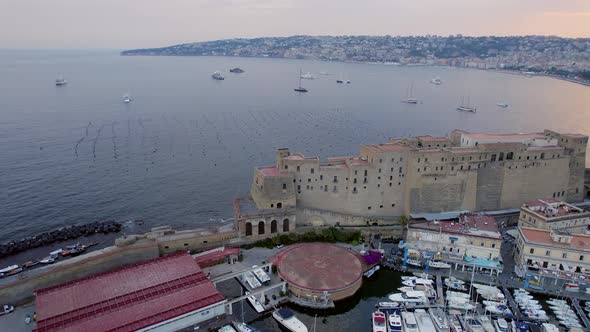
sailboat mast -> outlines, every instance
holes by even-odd
[[[302,70],[300,67],[299,82],[299,88],[301,88],[301,82]]]

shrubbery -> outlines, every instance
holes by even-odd
[[[249,244],[243,245],[242,248],[247,249],[257,247],[273,248],[280,244],[285,245],[306,242],[328,242],[332,243],[339,242],[358,244],[361,240],[362,236],[360,231],[346,232],[336,228],[332,227],[318,231],[307,231],[304,233],[295,233],[283,234],[268,238]]]

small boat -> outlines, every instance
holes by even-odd
[[[440,77],[436,77],[432,79],[431,78],[430,83],[438,85],[442,84],[442,81]]]
[[[448,302],[448,307],[451,308],[459,310],[464,311],[474,310],[476,306],[468,302],[455,301],[451,301],[450,298]]]
[[[439,261],[429,261],[428,265],[433,268],[446,269],[452,268],[451,267],[451,265],[447,263]]]
[[[52,257],[53,257],[57,258],[63,251],[63,249],[60,249],[53,251],[48,254]]]
[[[236,68],[231,68],[229,71],[229,72],[234,73],[244,73],[244,70],[238,67],[234,67]]]
[[[419,285],[426,286],[431,286],[433,285],[433,281],[429,279],[420,278],[416,278],[416,279],[407,280],[403,281],[402,282],[403,285],[412,287],[415,286]]]
[[[529,326],[527,322],[513,320],[511,323],[513,332],[528,332],[530,331]]]
[[[219,331],[217,332],[238,332],[230,325],[226,325],[221,328],[217,330]]]
[[[402,320],[398,310],[393,310],[388,314],[388,318],[389,332],[401,332],[402,330]]]
[[[548,323],[543,323],[542,326],[542,332],[559,332],[559,328],[556,326],[552,324]]]
[[[460,292],[448,291],[447,292],[447,297],[455,297],[469,299],[469,294]]]
[[[486,307],[485,305],[485,310],[495,315],[499,315],[511,317],[513,314],[511,310],[505,305],[487,305]]]
[[[464,291],[468,291],[464,281],[457,279],[453,277],[449,277],[451,278],[446,278],[444,281],[444,285],[449,289]]]
[[[579,292],[580,289],[579,284],[571,283],[565,283],[564,286],[564,290],[570,292]]]
[[[467,330],[471,332],[485,332],[485,330],[480,320],[476,318],[466,318],[465,321],[465,325],[467,326]]]
[[[437,307],[429,309],[429,313],[433,322],[437,332],[448,332],[450,328],[450,326],[446,315],[442,309]]]
[[[403,100],[402,98],[402,102],[410,104],[417,104],[418,102],[418,100],[417,99],[413,97],[413,83],[408,87],[407,91],[406,96]]]
[[[405,292],[412,291],[416,290],[415,287],[411,286],[402,286],[404,287],[399,287],[398,290],[405,293]]]
[[[396,302],[379,302],[377,305],[377,307],[387,309],[399,308],[400,307],[400,303]]]
[[[509,327],[509,326],[506,320],[502,318],[498,318],[498,319],[493,321],[493,323],[494,327],[497,332],[510,332]]]
[[[421,262],[419,260],[413,259],[407,259],[406,262],[409,266],[410,265],[418,267],[422,267],[423,266]]]
[[[387,332],[386,317],[384,313],[380,311],[376,311],[372,313],[372,331],[375,332]]]
[[[428,303],[428,299],[423,291],[411,291],[410,292],[402,293],[394,293],[388,296],[389,299],[394,302],[411,303]]]
[[[308,92],[308,90],[306,88],[302,87],[301,83],[301,79],[302,73],[300,68],[299,84],[298,87],[294,89],[294,91],[304,93],[304,92]]]
[[[37,260],[32,260],[34,261],[29,261],[24,263],[23,266],[25,268],[30,268],[39,264],[41,263]]]
[[[131,99],[130,95],[126,94],[125,96],[124,94],[123,101],[125,103],[130,103],[132,101],[132,97]]]
[[[260,268],[255,265],[252,267],[255,268],[252,272],[256,278],[257,279],[264,285],[266,285],[270,284],[271,280],[269,276]]]
[[[475,113],[476,113],[477,109],[474,107],[470,105],[470,96],[468,93],[467,98],[467,103],[465,103],[465,100],[463,96],[462,96],[461,100],[461,104],[456,109],[460,111]]]
[[[263,312],[265,309],[264,307],[257,298],[253,295],[247,297],[248,300],[255,310],[259,313]],[[245,292],[246,295],[248,295],[251,293],[249,292]]]
[[[300,72],[300,78],[303,79],[308,79],[312,80],[316,78],[309,72],[305,73],[307,74],[301,74]]]
[[[214,80],[224,80],[224,78],[219,71],[215,71],[211,76]]]
[[[344,81],[340,79],[338,79],[337,78],[336,83],[344,83]]]
[[[58,86],[62,86],[67,84],[68,83],[67,80],[66,80],[61,76],[59,77],[55,80],[55,85]]]
[[[16,269],[14,269],[12,270],[3,274],[3,276],[10,276],[15,275],[22,272],[23,270],[24,269],[20,267]]]
[[[496,105],[503,108],[507,108],[509,105],[507,103],[503,102],[500,102],[496,103]]]
[[[272,313],[273,318],[279,322],[283,326],[287,329],[292,332],[307,332],[308,330],[306,326],[298,319],[290,309],[284,307],[277,310]]]
[[[3,275],[11,272],[15,270],[19,269],[19,265],[13,265],[0,269],[0,275]]]
[[[417,324],[420,331],[436,331],[436,329],[430,315],[423,309],[416,309],[414,313],[414,314],[416,318]]]
[[[55,258],[54,258],[50,256],[49,256],[47,257],[46,257],[41,260],[40,259],[40,263],[45,264],[51,264],[55,262]]]
[[[413,312],[402,312],[401,317],[402,315],[402,320],[403,328],[404,332],[419,332],[418,325],[417,325],[415,316]]]
[[[233,321],[232,323],[237,330],[239,332],[259,332],[258,330],[254,328],[243,322],[239,322]]]
[[[370,278],[374,273],[380,269],[380,267],[379,265],[375,265],[375,266],[364,273],[364,275],[366,278]]]

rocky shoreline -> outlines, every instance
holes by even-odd
[[[82,236],[86,236],[98,233],[106,234],[120,231],[123,225],[115,221],[109,220],[110,221],[95,222],[65,227],[55,230],[43,233],[16,241],[11,241],[0,245],[0,259],[12,255],[34,248],[62,241],[74,239]]]

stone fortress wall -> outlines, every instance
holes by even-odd
[[[582,201],[584,197],[584,177],[587,136],[576,134],[561,134],[547,129],[543,133],[525,134],[476,134],[455,130],[447,137],[420,136],[411,138],[392,139],[389,143],[373,145],[361,145],[359,156],[328,159],[322,162],[316,157],[306,157],[300,154],[292,154],[286,149],[278,150],[275,165],[256,168],[251,190],[251,195],[259,209],[265,210],[287,206],[310,210],[326,211],[344,215],[382,219],[413,213],[431,213],[462,210],[478,211],[517,208],[524,202],[543,197],[553,197],[572,202]],[[306,219],[305,215],[314,213],[298,213],[298,224],[305,225],[314,224],[314,220]]]

